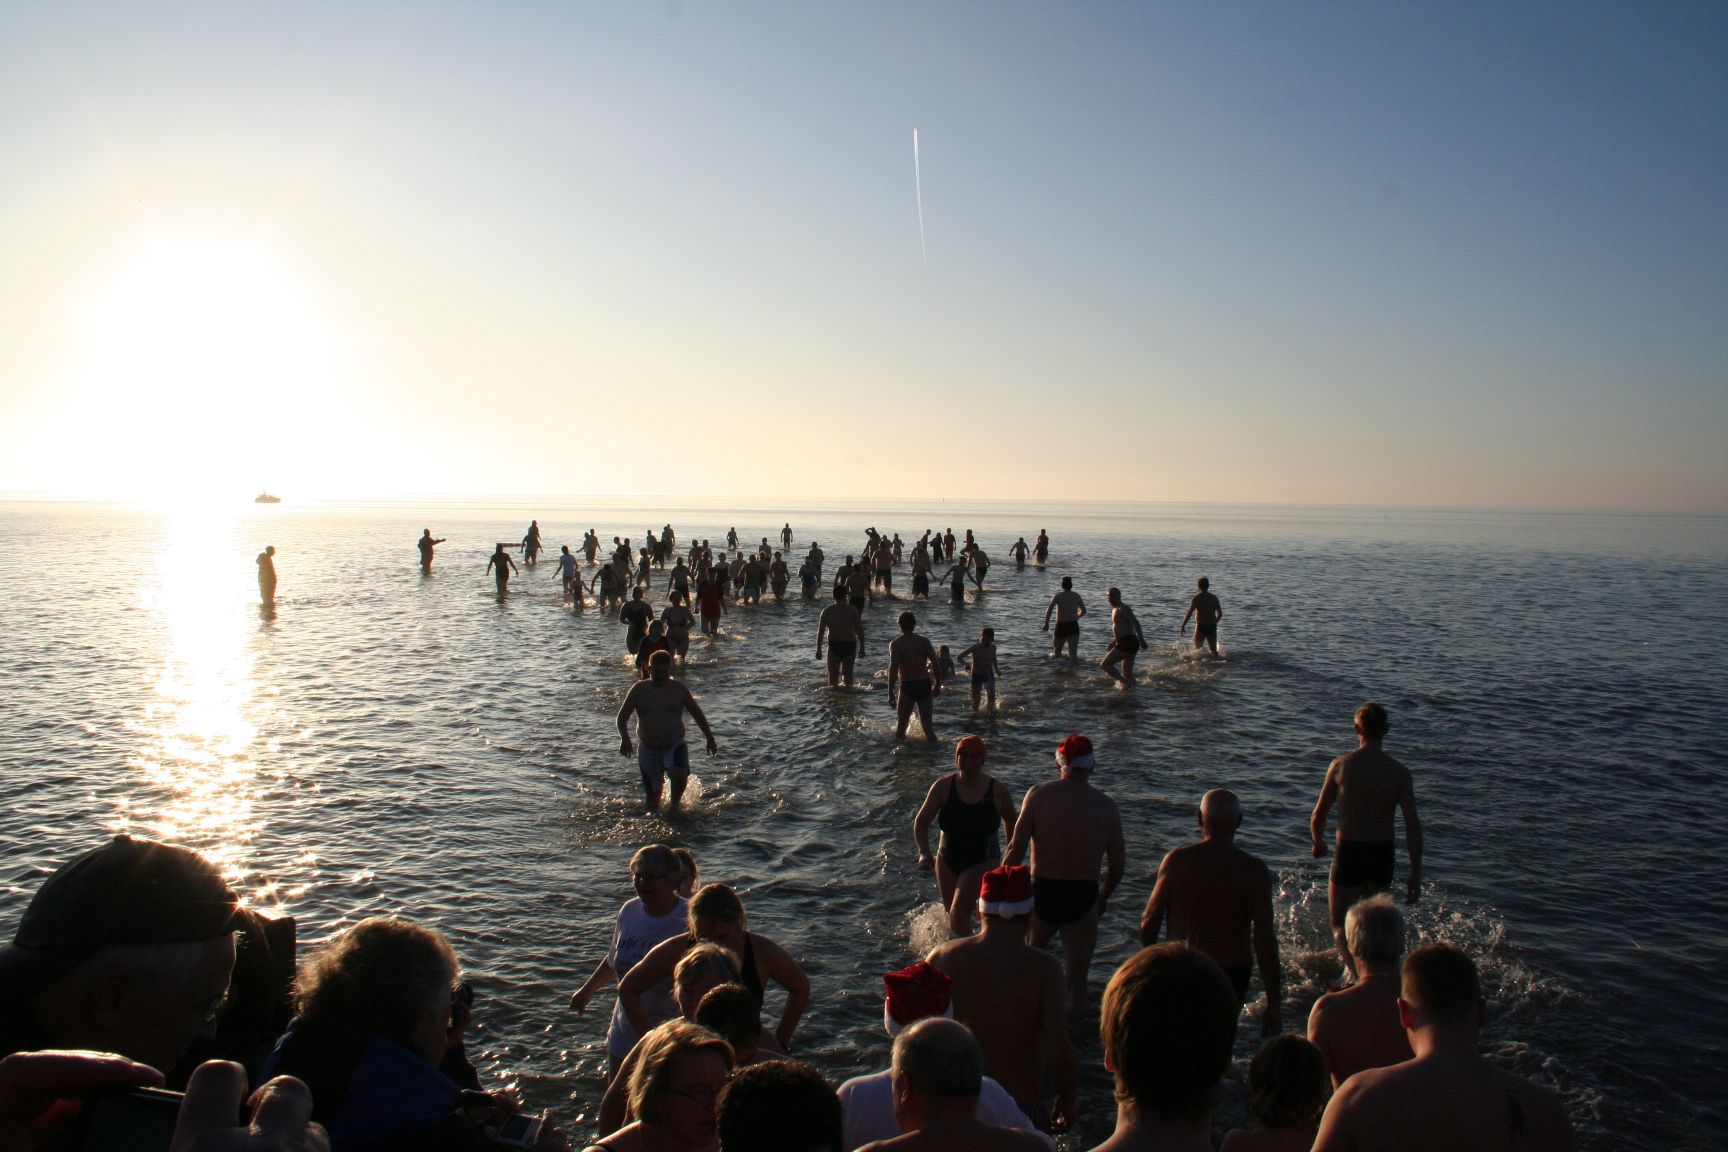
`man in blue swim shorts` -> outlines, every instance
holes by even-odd
[[[705,735],[707,755],[715,755],[717,743],[702,709],[684,684],[671,679],[672,654],[663,650],[653,653],[649,661],[650,678],[636,683],[626,696],[617,716],[622,756],[636,754],[648,809],[658,810],[667,778],[672,781],[671,805],[679,805],[689,779],[689,756],[682,714],[688,712]],[[628,721],[633,714],[636,718],[639,750],[629,735]]]
[[[1056,749],[1059,778],[1036,785],[1026,794],[1010,843],[1003,856],[1003,865],[1017,865],[1031,853],[1034,903],[1030,943],[1042,949],[1057,932],[1062,933],[1070,1013],[1083,1011],[1089,966],[1095,948],[1099,921],[1125,872],[1124,835],[1119,811],[1111,799],[1088,782],[1096,763],[1090,739],[1071,733]],[[1102,887],[1099,882],[1100,862],[1107,864]]]

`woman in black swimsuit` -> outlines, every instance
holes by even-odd
[[[723,884],[708,884],[699,889],[688,905],[689,932],[658,944],[622,978],[618,986],[618,996],[633,1026],[647,1021],[641,1002],[642,993],[662,980],[670,978],[679,959],[694,944],[705,941],[721,945],[739,961],[740,982],[762,1001],[767,983],[775,983],[786,991],[786,1003],[774,1035],[782,1050],[790,1051],[791,1038],[810,996],[810,982],[800,965],[780,946],[765,936],[748,931],[744,908],[735,891]]]
[[[974,734],[959,739],[955,752],[956,772],[933,783],[915,818],[913,830],[920,870],[936,872],[943,906],[948,914],[951,931],[956,937],[973,933],[974,911],[984,873],[1000,862],[1002,842],[1011,837],[1015,816],[1014,797],[1008,788],[983,772],[987,751],[984,741]],[[942,830],[938,851],[932,855],[927,838],[933,822]]]

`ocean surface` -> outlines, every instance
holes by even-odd
[[[738,887],[752,924],[801,959],[815,986],[795,1052],[838,1079],[885,1066],[880,974],[911,962],[930,941],[935,882],[915,869],[910,818],[963,732],[989,741],[989,771],[1020,794],[1053,773],[1052,748],[1070,730],[1089,734],[1128,829],[1128,876],[1101,932],[1089,1014],[1074,1026],[1085,1068],[1077,1148],[1108,1133],[1114,1111],[1096,1040],[1096,998],[1114,965],[1133,952],[1138,916],[1163,853],[1193,838],[1193,806],[1206,788],[1231,786],[1247,807],[1239,842],[1273,866],[1291,1030],[1332,971],[1323,862],[1310,858],[1306,822],[1329,759],[1352,748],[1351,711],[1369,697],[1391,709],[1390,751],[1411,766],[1426,834],[1425,889],[1411,916],[1419,939],[1458,942],[1479,957],[1492,1002],[1485,1044],[1496,1060],[1561,1092],[1587,1149],[1723,1148],[1728,1006],[1724,831],[1728,828],[1728,517],[1160,505],[672,505],[551,499],[503,504],[252,507],[171,514],[90,505],[0,503],[0,931],[9,937],[31,892],[54,866],[118,830],[191,844],[219,859],[252,904],[297,917],[304,947],[365,916],[392,913],[433,922],[450,936],[479,990],[472,1050],[488,1081],[511,1084],[583,1137],[602,1090],[607,992],[580,1018],[566,1001],[604,952],[635,847],[656,840],[692,847],[707,879]],[[1001,655],[1000,714],[972,717],[962,691],[939,697],[936,748],[895,742],[880,668],[901,600],[868,611],[867,691],[831,693],[814,652],[818,601],[731,608],[719,639],[694,641],[687,680],[715,724],[720,755],[698,760],[688,813],[645,816],[633,761],[620,757],[613,716],[631,679],[623,629],[611,616],[566,606],[551,561],[526,570],[501,602],[484,570],[494,541],[519,541],[534,516],[551,548],[673,524],[679,540],[772,537],[790,520],[798,555],[818,539],[833,566],[874,527],[910,542],[926,528],[973,529],[994,561],[983,595],[913,604],[923,633],[957,651],[994,626]],[[1129,693],[1100,672],[1108,585],[1120,586],[1154,642]],[[1049,662],[1042,610],[1066,575],[1089,604],[1078,669]],[[1222,660],[1192,659],[1176,630],[1199,574],[1223,600]],[[1007,548],[1044,528],[1053,539],[1050,567],[1015,569]],[[260,613],[253,556],[277,546],[278,607]],[[414,542],[423,526],[449,539],[422,578]],[[1259,1037],[1246,1015],[1236,1047],[1245,1062]],[[1240,1087],[1230,1087],[1220,1119],[1241,1117]]]

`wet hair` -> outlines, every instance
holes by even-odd
[[[982,641],[989,643],[993,642],[995,634],[993,628],[987,627],[982,629],[981,636]]]
[[[676,882],[681,874],[681,865],[671,848],[657,843],[644,846],[636,851],[631,858],[629,868],[633,877],[644,870],[659,873]]]
[[[410,1039],[425,1017],[428,1005],[449,994],[459,971],[456,954],[440,932],[403,919],[376,917],[363,920],[324,945],[303,962],[294,989],[294,1008],[308,1026],[360,1037],[379,1035],[398,1042]]]
[[[897,623],[902,632],[909,633],[913,631],[916,625],[916,617],[912,612],[906,611],[901,613],[897,619]]]
[[[742,928],[747,928],[747,917],[741,900],[733,889],[724,884],[712,883],[698,889],[688,903],[688,924],[691,935],[695,937],[697,922],[703,918],[738,924]]]
[[[1405,943],[1405,926],[1403,916],[1391,896],[1384,892],[1351,905],[1346,914],[1345,921],[1346,940],[1352,956],[1373,965],[1392,965],[1403,955]]]
[[[1207,577],[1203,576],[1197,580],[1198,588],[1203,591],[1207,590],[1209,587],[1209,581]]]
[[[981,1091],[984,1069],[982,1050],[969,1029],[957,1021],[941,1017],[930,1017],[914,1023],[899,1034],[893,1044],[891,1068],[898,1078],[923,1097],[944,1100],[960,1100],[977,1097]]]
[[[1116,1100],[1133,1102],[1169,1122],[1202,1123],[1215,1108],[1218,1084],[1229,1065],[1240,1003],[1228,978],[1213,959],[1181,942],[1145,948],[1120,966],[1106,987],[1101,1008],[1101,1038],[1108,1062],[1114,1070]]]
[[[689,947],[674,967],[672,979],[675,1000],[681,991],[698,982],[708,982],[712,987],[733,982],[739,978],[739,966],[733,955],[720,945],[709,942],[700,942]]]
[[[1390,723],[1388,713],[1384,707],[1373,701],[1368,701],[1361,705],[1354,714],[1354,722],[1369,739],[1382,740],[1389,730]]]
[[[1253,1118],[1266,1128],[1310,1129],[1317,1125],[1329,1095],[1324,1059],[1317,1047],[1300,1035],[1287,1034],[1268,1039],[1250,1062],[1248,1111]]]
[[[1465,1021],[1478,1009],[1482,999],[1479,977],[1474,962],[1461,950],[1446,944],[1428,944],[1413,950],[1404,961],[1401,992],[1404,999],[1420,1010],[1427,1019],[1437,1024],[1453,1024]]]
[[[670,850],[680,863],[683,879],[694,885],[698,882],[700,875],[698,863],[693,851],[685,847],[677,847]]]
[[[845,1152],[842,1109],[834,1088],[814,1067],[792,1060],[773,1060],[743,1068],[723,1087],[719,1100],[719,1138],[721,1152]]]
[[[761,1034],[761,1005],[753,993],[741,983],[729,982],[714,986],[701,998],[693,1018],[695,1022],[712,1030],[726,1040],[736,1050],[754,1048]]]
[[[628,1109],[639,1119],[648,1123],[659,1123],[663,1106],[668,1095],[677,1059],[710,1050],[721,1055],[729,1071],[735,1064],[734,1054],[726,1041],[708,1029],[684,1020],[674,1020],[659,1025],[643,1037],[641,1055],[628,1083]]]
[[[833,591],[833,597],[836,602],[843,602],[849,597],[846,588],[841,584],[837,584]]]
[[[1062,589],[1071,590],[1072,586],[1072,577],[1063,576],[1061,580]]]
[[[1106,595],[1107,599],[1119,599],[1121,595],[1120,590],[1114,586],[1107,589]]]
[[[658,649],[649,656],[649,663],[651,668],[670,667],[672,660],[672,654],[667,649]]]

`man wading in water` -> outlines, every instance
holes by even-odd
[[[621,756],[637,755],[648,809],[659,809],[667,776],[672,781],[671,805],[678,807],[689,779],[689,757],[682,714],[688,712],[705,735],[707,755],[713,756],[718,746],[704,713],[686,686],[671,679],[671,654],[663,650],[655,652],[649,661],[650,679],[637,682],[626,695],[616,719],[621,739]],[[632,743],[627,724],[632,714],[636,714],[639,749]]]

